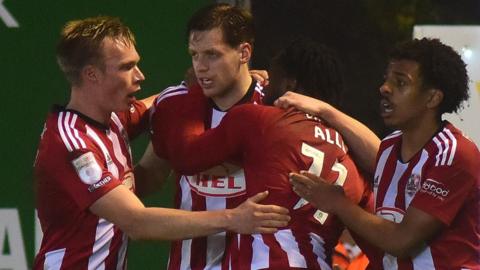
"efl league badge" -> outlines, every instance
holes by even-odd
[[[411,196],[415,195],[418,190],[420,190],[421,184],[421,179],[420,175],[416,174],[412,174],[409,178],[409,179],[406,186],[406,190],[408,195]]]

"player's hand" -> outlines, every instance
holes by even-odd
[[[295,193],[306,200],[318,209],[330,213],[335,213],[339,200],[345,199],[344,193],[342,187],[328,183],[320,177],[305,171],[301,171],[300,173],[290,173],[289,177]]]
[[[231,210],[231,214],[229,230],[242,234],[265,233],[273,233],[277,231],[279,227],[283,227],[287,226],[290,219],[288,213],[288,209],[274,205],[264,205],[257,203],[264,199],[268,196],[268,191],[264,191],[248,199],[236,208]]]
[[[269,83],[269,79],[268,72],[265,70],[250,70],[250,75],[258,82],[264,87],[266,87]]]
[[[294,107],[309,114],[318,116],[322,116],[322,113],[327,112],[332,107],[329,104],[320,100],[316,99],[290,91],[286,91],[284,95],[277,99],[274,103],[275,106],[286,109],[290,107]]]

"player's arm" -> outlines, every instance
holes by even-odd
[[[134,169],[134,173],[136,181],[136,194],[141,197],[142,197],[156,191],[160,190],[163,185],[170,176],[172,171],[170,165],[168,161],[159,157],[154,153],[152,143],[150,142],[147,147],[141,159],[136,165]]]
[[[243,234],[260,233],[271,233],[276,232],[278,227],[286,226],[289,219],[288,210],[278,206],[256,204],[268,195],[267,192],[260,193],[252,197],[235,209],[230,209],[215,211],[187,211],[163,208],[146,208],[135,195],[123,186],[119,185],[104,195],[90,206],[90,210],[95,214],[117,225],[123,231],[133,239],[172,240],[183,239],[203,236],[226,230]]]
[[[229,111],[218,127],[199,133],[185,131],[190,125],[188,121],[177,124],[177,131],[173,133],[178,134],[178,139],[172,144],[170,148],[176,150],[170,154],[170,161],[172,166],[175,170],[184,174],[194,174],[206,170],[222,163],[241,151],[243,143],[247,136],[247,129],[245,123],[252,124],[255,120],[242,108],[237,107]]]
[[[133,102],[129,110],[124,111],[120,112],[116,112],[116,116],[118,116],[120,121],[125,128],[127,132],[129,139],[132,140],[138,137],[139,135],[144,133],[149,130],[149,113],[154,101],[158,94],[156,94],[147,98]]]
[[[171,157],[170,161],[174,169],[179,172],[185,174],[193,174],[207,170],[228,160],[239,148],[235,146],[236,142],[234,141],[237,136],[231,137],[227,139],[228,136],[222,125],[214,129],[209,130],[202,134],[198,135],[191,135],[183,138],[179,144],[175,147],[176,151]],[[226,120],[225,118],[222,122]]]
[[[411,255],[422,248],[424,244],[438,234],[445,225],[440,220],[425,212],[414,207],[409,207],[403,219],[399,224],[369,213],[364,210],[346,198],[341,187],[329,184],[323,181],[320,177],[307,173],[298,174],[292,173],[291,178],[294,191],[299,195],[321,210],[327,212],[335,214],[347,227],[372,244],[389,253],[397,257],[403,258]]]
[[[151,193],[159,190],[171,175],[172,171],[167,153],[170,141],[175,140],[175,135],[171,131],[171,127],[176,122],[171,120],[175,117],[176,100],[172,103],[171,99],[166,99],[161,102],[162,98],[168,97],[171,93],[184,95],[188,92],[184,85],[167,87],[156,100],[153,96],[142,101],[149,103],[158,103],[149,109],[149,125],[151,133],[150,141],[144,153],[139,161],[135,166],[134,171],[136,182],[136,193],[142,197]],[[160,100],[156,102],[159,98]]]
[[[277,107],[287,108],[292,106],[307,113],[318,116],[340,132],[355,157],[355,161],[365,170],[373,174],[375,167],[376,155],[380,145],[380,140],[373,131],[357,120],[345,114],[329,104],[322,101],[293,92],[287,92],[274,103]]]

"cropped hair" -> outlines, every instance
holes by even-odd
[[[395,60],[409,60],[414,61],[419,64],[420,75],[424,89],[433,88],[442,91],[444,96],[439,108],[440,115],[444,113],[456,112],[463,107],[463,102],[469,99],[469,95],[468,84],[469,80],[465,64],[460,55],[451,47],[442,43],[437,39],[423,38],[408,41],[400,44],[390,53],[390,59]]]
[[[188,39],[192,31],[207,31],[218,27],[221,29],[225,43],[234,48],[242,43],[246,42],[253,46],[254,38],[253,16],[247,10],[224,3],[216,3],[203,7],[193,14],[187,25],[187,37]]]
[[[119,18],[106,16],[98,16],[79,20],[75,20],[67,22],[60,33],[60,38],[57,44],[56,51],[57,62],[67,79],[71,85],[77,85],[81,84],[81,78],[80,74],[83,67],[90,64],[95,64],[104,69],[102,50],[102,42],[107,38],[120,41],[129,45],[135,45],[135,37],[128,27],[123,24]]]
[[[345,86],[341,63],[333,51],[323,45],[309,39],[304,38],[300,38],[295,40],[287,47],[278,53],[272,60],[272,65],[282,68],[287,78],[296,79],[296,92],[315,98],[322,100],[336,106],[340,105]]]

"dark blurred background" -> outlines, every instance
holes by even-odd
[[[378,115],[378,89],[382,81],[386,65],[388,51],[398,42],[412,38],[413,25],[459,25],[480,24],[480,0],[460,0],[456,1],[440,0],[340,0],[333,1],[314,0],[253,0],[250,4],[255,21],[256,33],[256,40],[252,65],[256,68],[268,68],[269,59],[280,49],[293,39],[299,36],[307,36],[334,49],[342,61],[344,67],[347,89],[344,96],[342,110],[356,117],[373,129],[378,135],[383,136],[387,131]]]

